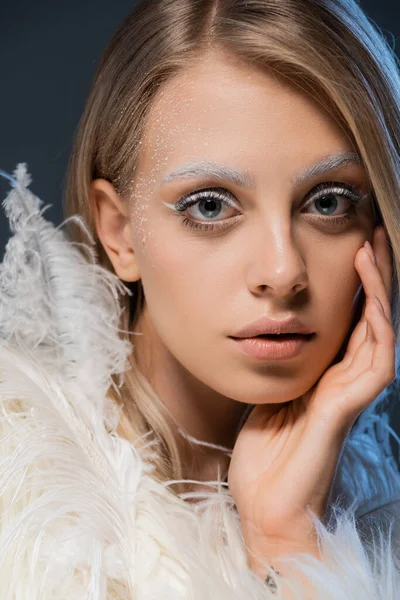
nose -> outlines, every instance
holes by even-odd
[[[247,274],[247,282],[249,290],[256,295],[269,295],[278,299],[294,296],[307,287],[308,283],[308,272],[298,243],[294,238],[290,223],[276,223],[271,225],[271,221],[266,227],[264,222],[257,235],[252,236],[252,241],[249,247],[249,266]]]

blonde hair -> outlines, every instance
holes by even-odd
[[[102,177],[111,182],[124,200],[128,198],[138,159],[143,130],[156,93],[170,79],[213,49],[232,54],[270,74],[282,77],[315,98],[346,132],[360,153],[371,181],[377,224],[384,223],[389,237],[393,259],[393,291],[391,301],[396,340],[399,341],[399,298],[398,277],[400,262],[400,79],[397,59],[380,31],[373,25],[354,0],[144,0],[132,11],[117,29],[101,57],[76,134],[68,168],[64,205],[66,218],[77,213],[82,216],[94,239],[99,264],[112,271],[113,267],[96,233],[92,211],[91,180]],[[186,442],[178,440],[174,421],[163,403],[140,372],[132,353],[120,394],[114,398],[122,407],[134,440],[152,432],[160,447],[154,474],[159,480],[182,479],[182,453]],[[120,328],[131,333],[143,305],[143,288],[140,281],[125,284],[133,293],[120,298],[123,306]],[[67,232],[74,241],[85,243],[83,231],[71,221],[67,225]],[[130,333],[120,333],[127,339]]]

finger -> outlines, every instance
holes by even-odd
[[[340,364],[344,369],[348,368],[352,362],[355,354],[360,346],[362,344],[367,332],[367,322],[365,316],[359,322],[354,330],[348,343],[346,351]],[[364,308],[364,312],[365,314],[365,306]]]
[[[395,336],[392,324],[384,314],[382,308],[378,306],[379,302],[371,303],[367,319],[372,330],[372,334],[375,340],[373,347],[373,353],[369,372],[383,378],[384,384],[381,391],[395,378],[395,361],[396,355]]]
[[[371,322],[370,311],[370,305],[375,304],[375,300],[368,298],[366,302],[365,313],[365,321],[364,334],[362,339],[352,355],[349,359],[346,366],[348,375],[353,379],[359,375],[359,373],[370,366],[372,361],[373,351],[376,341],[374,334],[374,329]],[[376,318],[374,307],[372,307],[372,319]]]
[[[374,246],[377,251],[376,258],[376,264],[373,263],[368,250],[364,247],[358,250],[355,260],[355,266],[360,275],[366,298],[363,309],[362,315],[351,336],[348,343],[346,352],[341,363],[344,368],[348,368],[352,361],[355,353],[359,347],[367,333],[367,323],[365,319],[365,310],[368,297],[378,296],[383,306],[386,314],[390,321],[391,317],[390,301],[392,286],[392,261],[384,230],[382,226],[375,228],[373,240]]]
[[[377,296],[383,305],[385,314],[390,321],[391,315],[390,304],[385,284],[378,268],[377,264],[374,264],[367,249],[364,247],[358,251],[355,260],[355,266],[361,278],[366,298],[370,297]]]
[[[382,311],[382,309],[374,299],[369,298],[366,307],[366,319],[367,325],[365,337],[353,356],[353,360],[349,371],[355,376],[365,370],[370,370],[376,361],[375,365],[380,367],[380,357],[383,353],[384,359],[389,369],[394,365],[395,358],[394,335],[392,324],[388,320]]]
[[[394,332],[391,324],[376,303],[370,299],[366,308],[366,317],[372,334],[367,337],[356,352],[348,374],[354,379],[349,391],[351,395],[359,398],[360,403],[352,408],[362,410],[380,394],[393,380],[395,376],[395,353]]]
[[[368,304],[368,289],[373,289],[373,284],[374,276],[375,274],[375,283],[377,278],[376,273],[377,270],[371,259],[370,254],[363,246],[358,252],[355,258],[355,266],[359,274],[365,294],[365,300],[361,318],[351,334],[347,347],[346,352],[340,365],[345,369],[349,367],[353,360],[355,354],[367,335],[368,335],[368,325],[365,316],[366,305]]]
[[[365,336],[367,323],[366,324],[365,314],[366,300],[364,296],[361,315],[359,309],[356,310],[351,327],[347,335],[347,344],[345,350],[346,350],[341,362],[341,366],[346,367],[350,363],[355,352],[361,343]],[[358,319],[358,322],[354,323],[354,319]],[[359,289],[362,289],[362,284]],[[358,292],[356,296],[359,296]]]

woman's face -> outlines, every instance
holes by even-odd
[[[355,151],[350,141],[322,107],[298,91],[231,58],[214,55],[176,77],[162,88],[154,102],[141,147],[141,157],[132,187],[130,222],[131,241],[145,294],[146,332],[192,375],[214,391],[236,400],[251,404],[290,401],[310,389],[336,357],[351,325],[360,279],[354,265],[355,255],[366,239],[372,240],[373,218],[369,196],[356,207],[349,199],[368,194],[369,180],[361,164],[349,163],[320,174],[300,176],[329,156]],[[282,360],[251,358],[231,339],[240,329],[265,316],[278,321],[295,315],[315,333],[296,357]],[[184,196],[194,202],[184,213],[175,212],[171,207]],[[199,191],[213,189],[215,193],[201,201]],[[322,184],[327,187],[323,195],[317,188]],[[229,179],[233,171],[241,173]]]

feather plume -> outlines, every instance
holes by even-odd
[[[301,584],[304,577],[315,586],[315,597],[322,600],[395,600],[400,584],[400,573],[395,563],[393,515],[400,514],[399,472],[390,452],[389,436],[394,434],[384,416],[378,414],[377,403],[360,418],[345,443],[331,492],[329,517],[324,523],[315,518],[323,561],[306,554],[286,557],[289,576],[276,576],[276,595],[249,570],[239,518],[227,486],[221,480],[197,483],[209,485],[210,491],[198,493],[199,502],[192,505],[170,491],[174,481],[159,482],[152,476],[153,441],[138,448],[106,427],[107,395],[112,373],[122,376],[131,347],[118,338],[119,308],[117,298],[123,286],[117,278],[97,265],[89,247],[87,262],[60,230],[44,219],[41,203],[29,190],[30,178],[23,163],[18,166],[13,176],[6,175],[14,187],[3,203],[12,231],[0,272],[0,600],[202,600],[209,598],[236,600],[287,599],[308,597]]]

